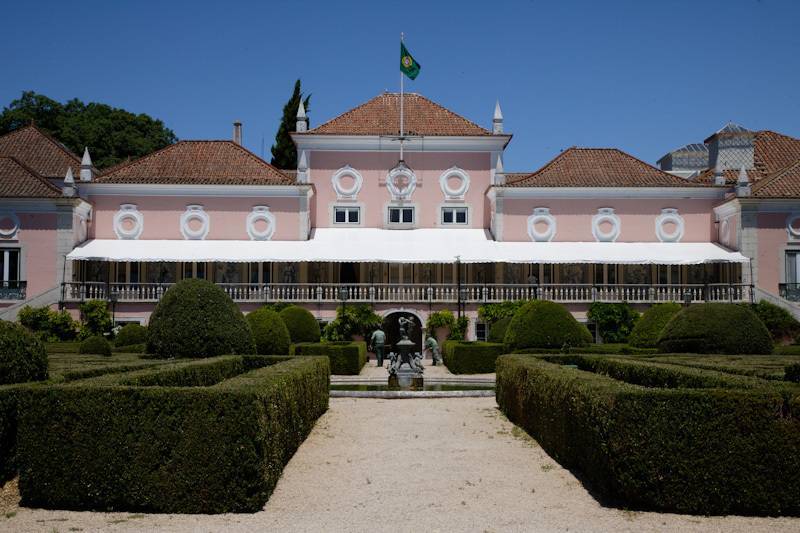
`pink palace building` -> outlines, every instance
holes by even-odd
[[[83,300],[106,299],[113,303],[117,321],[146,323],[157,301],[176,280],[192,277],[207,278],[222,287],[246,312],[273,301],[294,302],[311,310],[321,321],[331,320],[340,304],[367,303],[384,317],[400,312],[411,314],[424,324],[430,312],[447,308],[470,317],[469,338],[483,338],[486,329],[476,318],[481,303],[536,298],[562,302],[582,321],[591,302],[628,302],[642,307],[659,302],[746,302],[767,299],[800,315],[800,280],[800,140],[770,131],[751,131],[731,123],[704,140],[667,153],[654,167],[616,148],[568,148],[535,172],[511,173],[504,171],[503,154],[512,136],[504,131],[501,110],[497,104],[489,130],[421,96],[406,93],[402,161],[399,131],[400,95],[385,92],[311,130],[301,106],[293,138],[299,154],[297,171],[280,171],[241,146],[241,124],[235,124],[233,140],[184,141],[99,173],[92,165],[88,149],[81,159],[33,125],[0,137],[0,295],[3,319],[13,319],[22,305],[53,305],[76,311]]]

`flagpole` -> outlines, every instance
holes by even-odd
[[[403,154],[404,116],[404,74],[401,69],[400,76],[400,130],[399,134],[400,146],[400,161],[403,161],[404,152]],[[401,31],[401,45],[404,40],[404,35]]]

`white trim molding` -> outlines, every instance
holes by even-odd
[[[726,189],[722,188],[700,187],[552,187],[524,187],[492,186],[490,193],[509,198],[533,198],[598,199],[646,198],[659,199],[723,199]]]
[[[556,234],[557,228],[556,218],[551,214],[549,208],[545,207],[538,207],[533,210],[533,214],[529,216],[527,220],[527,231],[531,240],[537,242],[548,242],[553,240]],[[543,222],[549,226],[546,231],[541,232],[536,229],[536,225]]]
[[[290,135],[297,146],[298,152],[302,150],[317,151],[363,151],[394,152],[399,152],[399,140],[397,135],[386,136],[374,135],[343,135],[321,134],[292,132]],[[513,137],[509,134],[499,135],[465,136],[421,136],[405,135],[404,140],[404,152],[415,152],[501,152]]]
[[[309,184],[291,185],[223,185],[199,184],[128,184],[88,182],[79,184],[80,194],[92,196],[98,195],[115,196],[169,196],[222,197],[244,197],[248,198],[259,197],[288,197],[292,198],[303,197],[310,197],[313,193],[313,189]]]
[[[4,229],[0,228],[0,238],[12,240],[16,238],[20,228],[20,221],[17,215],[13,211],[3,210],[0,213],[0,222],[7,219],[11,221],[12,227],[8,229]]]
[[[402,201],[410,199],[417,186],[417,177],[413,170],[406,165],[402,161],[387,173],[386,184],[393,201]],[[409,182],[402,188],[398,187],[397,178],[405,177]]]
[[[120,209],[115,214],[113,218],[113,228],[115,233],[119,239],[128,240],[135,240],[139,238],[143,231],[144,225],[144,215],[138,209],[136,204],[121,204]],[[127,220],[131,221],[132,225],[130,229],[124,228],[124,222]]]
[[[730,225],[730,216],[720,221],[718,238],[718,242],[726,245],[726,246],[730,245],[731,230]]]
[[[210,218],[207,212],[205,212],[203,206],[198,204],[189,204],[180,218],[180,229],[184,238],[188,240],[204,240],[210,229]],[[200,220],[201,226],[196,230],[191,228],[190,223],[193,220]]]
[[[613,208],[608,207],[606,208],[599,208],[597,214],[592,217],[592,234],[598,242],[615,242],[619,236],[621,229],[621,221],[618,215],[616,215]],[[610,223],[612,227],[611,231],[605,232],[599,227],[604,223]]]
[[[356,200],[363,184],[363,177],[358,171],[349,165],[345,165],[345,166],[336,171],[331,177],[332,186],[337,195],[337,199],[342,200]],[[347,176],[352,177],[354,181],[353,185],[349,188],[344,187],[341,180]]]
[[[684,234],[685,228],[685,223],[683,217],[679,214],[677,209],[673,208],[663,208],[660,215],[655,218],[655,229],[656,235],[661,242],[680,242]],[[664,224],[675,224],[676,229],[670,233],[664,230]]]
[[[470,184],[470,177],[468,173],[455,165],[446,170],[440,175],[439,180],[440,187],[444,195],[446,200],[460,201],[464,200],[466,192],[469,190]],[[450,188],[448,181],[451,177],[455,177],[460,180],[460,184],[456,189]]]
[[[246,230],[251,240],[264,241],[271,240],[276,228],[276,218],[270,211],[268,206],[254,206],[248,215],[246,221]],[[255,226],[258,221],[264,221],[267,226],[265,230],[261,231]]]
[[[792,240],[800,240],[800,229],[796,229],[794,223],[800,220],[800,212],[793,212],[787,216],[786,221],[786,227],[788,238]]]

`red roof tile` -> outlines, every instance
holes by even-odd
[[[626,153],[614,148],[580,148],[572,147],[563,152],[537,171],[507,184],[508,187],[692,187],[698,185],[658,169]]]
[[[31,125],[16,130],[0,137],[0,156],[11,156],[29,167],[42,176],[49,178],[64,178],[68,167],[72,167],[76,175],[80,169],[81,159],[56,140],[35,126]]]
[[[48,182],[46,178],[41,177],[32,169],[13,157],[7,156],[0,156],[0,198],[55,198],[63,196],[61,190]]]
[[[751,183],[755,183],[785,168],[800,159],[800,140],[792,137],[768,130],[754,132],[754,168],[746,170]],[[711,167],[699,175],[695,180],[700,182],[713,183],[716,171]],[[740,169],[723,170],[727,184],[736,184]]]
[[[124,163],[110,169],[96,179],[97,183],[180,184],[262,185],[292,185],[293,180],[265,161],[241,146],[231,141],[181,141],[133,161]]]
[[[800,158],[792,164],[768,177],[762,179],[752,186],[751,196],[759,198],[800,198]]]
[[[399,93],[384,93],[303,134],[364,135],[399,135],[400,99]],[[481,136],[492,135],[491,131],[487,130],[434,102],[418,94],[407,92],[404,96],[404,133],[410,135],[437,136]]]

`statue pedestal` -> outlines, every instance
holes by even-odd
[[[388,388],[391,390],[422,390],[424,381],[422,373],[406,368],[401,368],[395,373],[388,376]]]

